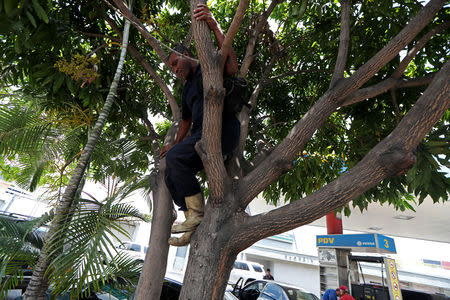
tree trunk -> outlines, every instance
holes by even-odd
[[[189,259],[185,275],[180,299],[223,299],[224,293],[232,267],[238,253],[245,248],[236,248],[236,241],[233,241],[234,235],[238,227],[247,217],[246,213],[231,204],[237,202],[231,193],[227,193],[222,205],[218,206],[211,202],[206,207],[205,218],[195,232],[191,239]]]
[[[103,108],[95,125],[88,138],[87,143],[61,199],[56,210],[54,219],[45,238],[45,242],[37,263],[33,271],[32,277],[23,297],[24,300],[38,300],[43,299],[48,288],[49,283],[45,275],[49,271],[49,267],[55,254],[50,255],[48,254],[50,244],[55,238],[62,227],[67,220],[66,216],[70,210],[78,188],[83,177],[91,156],[100,136],[102,130],[110,111],[115,98],[125,58],[128,41],[130,22],[126,19],[124,30],[122,48],[121,53],[116,72]]]
[[[157,175],[152,175],[153,205],[153,213],[149,246],[145,259],[141,275],[139,280],[134,299],[136,300],[159,299],[161,294],[164,275],[166,270],[168,253],[169,247],[168,240],[171,234],[170,231],[171,225],[174,221],[175,217],[173,213],[173,206],[171,196],[165,184],[164,178],[165,164],[165,159],[163,159]]]

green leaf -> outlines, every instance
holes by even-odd
[[[412,206],[406,201],[404,201],[403,204],[406,208],[412,211],[416,212],[413,206]]]
[[[351,212],[350,208],[348,207],[350,206],[345,206],[344,209],[344,215],[346,216],[350,216]]]
[[[36,22],[34,18],[30,12],[26,11],[26,14],[29,20],[36,29],[37,26]]]
[[[65,79],[65,76],[61,74],[60,74],[56,80],[53,85],[53,92],[56,93],[58,91]]]
[[[15,43],[14,44],[14,49],[17,54],[21,54],[22,53],[22,49],[21,48],[19,39],[16,39]]]
[[[8,16],[11,16],[15,8],[17,8],[17,1],[15,0],[4,0],[4,5],[5,11]]]
[[[65,81],[68,88],[71,93],[75,93],[75,89],[73,84],[72,79],[68,78],[67,77]]]
[[[40,19],[41,19],[46,23],[50,22],[49,21],[48,17],[44,10],[37,0],[32,0],[33,6],[36,12]]]

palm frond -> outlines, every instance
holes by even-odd
[[[106,250],[111,257],[111,251],[106,249],[112,249],[119,239],[118,233],[128,236],[126,230],[121,226],[121,222],[134,219],[146,220],[145,216],[136,209],[130,205],[121,203],[115,204],[112,199],[107,199],[104,203],[93,200],[86,200],[82,199],[79,204],[79,209],[75,212],[71,222],[62,228],[49,243],[49,255],[58,254],[52,262],[49,275],[49,279],[55,284],[54,292],[57,294],[64,293],[70,289],[71,295],[75,297],[83,292],[83,288],[90,282],[97,287],[103,284],[111,277],[113,269],[110,264],[104,264],[105,259],[104,254]]]
[[[40,253],[40,249],[43,244],[43,236],[36,231],[37,226],[42,225],[42,220],[38,219],[29,221],[18,222],[17,220],[4,216],[0,216],[0,282],[2,282],[0,286],[0,295],[6,297],[8,290],[15,288],[23,278],[23,268],[28,267],[33,267],[36,263]]]
[[[124,289],[128,290],[132,293],[132,288],[129,287],[135,287],[138,282],[140,274],[142,271],[142,264],[139,260],[134,259],[123,253],[119,253],[113,257],[112,257],[111,261],[107,266],[105,270],[107,274],[109,274],[107,282],[108,284],[120,289]]]
[[[36,116],[36,112],[25,108],[21,106],[12,105],[8,106],[0,106],[0,154],[7,156],[17,153],[31,153],[42,146],[44,139],[50,134],[51,128],[51,123],[43,121]]]

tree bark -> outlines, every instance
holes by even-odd
[[[335,66],[331,82],[330,83],[330,88],[335,85],[337,81],[343,78],[345,67],[347,60],[348,51],[350,39],[350,0],[341,0],[341,23],[340,40],[337,60]]]
[[[234,195],[228,192],[223,202],[218,206],[207,205],[204,219],[193,235],[191,239],[189,259],[184,279],[183,286],[179,299],[218,300],[222,300],[231,270],[239,250],[231,246],[230,240],[234,239],[236,231],[237,225],[248,216],[235,205],[239,202],[234,199]],[[232,191],[231,186],[227,191]]]
[[[163,159],[157,174],[152,174],[153,208],[153,213],[151,231],[148,250],[145,259],[142,271],[135,294],[134,299],[138,300],[155,299],[159,299],[161,295],[163,280],[167,264],[167,259],[169,247],[168,240],[171,234],[170,229],[176,217],[172,214],[173,206],[171,196],[164,182],[165,159]]]
[[[221,136],[222,122],[223,100],[225,95],[223,85],[223,70],[222,57],[214,47],[209,27],[205,22],[196,20],[191,13],[191,20],[193,25],[194,37],[197,51],[200,61],[202,72],[204,95],[204,103],[202,133],[202,137],[196,146],[197,151],[201,157],[208,180],[210,191],[209,201],[216,202],[220,202],[224,195],[224,184],[227,179],[227,174],[223,160],[221,148]],[[193,12],[199,3],[206,4],[205,1],[191,0],[191,12]]]
[[[125,58],[128,41],[130,22],[126,20],[124,30],[122,48],[116,72],[103,108],[95,125],[88,138],[87,143],[74,171],[72,176],[56,209],[54,219],[45,238],[45,242],[38,261],[29,284],[23,297],[24,300],[38,300],[43,299],[49,284],[46,277],[46,274],[52,261],[52,256],[48,252],[50,244],[57,235],[59,230],[63,225],[67,215],[70,211],[72,204],[88,163],[100,136],[102,130],[110,111],[116,95],[117,89]]]

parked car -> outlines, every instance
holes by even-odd
[[[144,261],[145,257],[148,247],[148,245],[142,245],[137,243],[129,242],[124,242],[120,244],[118,244],[114,247],[120,252],[124,252],[129,255],[129,256],[142,262]]]
[[[403,300],[450,300],[450,297],[447,296],[443,294],[433,294],[426,292],[413,290],[401,289],[402,295]]]
[[[182,285],[183,277],[179,274],[171,273],[164,279],[163,288],[160,300],[178,300]],[[238,298],[233,295],[232,291],[229,287],[225,292],[223,300],[238,300]]]
[[[275,281],[269,280],[256,280],[247,284],[242,288],[239,287],[239,280],[236,284],[234,288],[232,293],[240,300],[301,300],[319,300],[319,298],[312,293],[301,288],[283,283]]]
[[[182,276],[177,274],[170,274],[171,277],[165,277],[163,282],[163,286],[161,294],[160,300],[178,300],[180,293],[182,285]],[[122,300],[133,299],[133,295],[130,295],[123,291],[112,288],[108,285],[103,287],[102,291],[94,293],[88,296],[83,295],[78,300]],[[223,300],[239,300],[232,293],[230,290],[226,290]],[[59,296],[54,300],[69,300],[70,298],[69,292],[65,294]],[[15,298],[15,300],[22,300],[22,296]],[[50,289],[46,296],[50,299]]]
[[[243,278],[244,284],[257,279],[263,279],[264,273],[264,266],[258,263],[249,261],[244,261],[236,260],[232,269],[230,275],[228,282],[231,283],[235,283],[240,279],[238,278]]]

